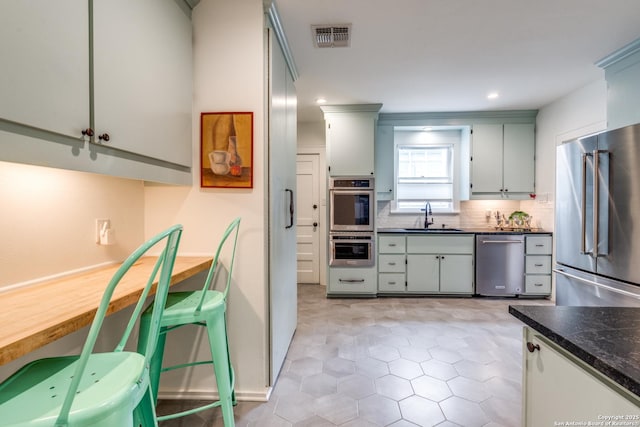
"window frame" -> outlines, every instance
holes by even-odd
[[[413,146],[428,147],[440,147],[449,146],[452,150],[452,172],[451,176],[452,180],[452,198],[451,209],[443,209],[432,206],[432,212],[439,214],[450,214],[457,215],[460,211],[460,203],[461,197],[460,190],[460,186],[463,179],[461,172],[461,161],[465,128],[453,128],[448,127],[440,129],[430,130],[427,132],[457,131],[460,137],[446,136],[447,141],[437,140],[421,140],[420,133],[424,133],[424,130],[408,128],[396,127],[394,130],[394,148],[393,187],[394,197],[391,201],[391,213],[398,214],[422,214],[424,208],[400,208],[398,205],[398,184],[399,162],[399,151],[401,147],[409,147]],[[397,132],[415,132],[416,137],[409,140],[404,140],[400,141],[396,138]]]

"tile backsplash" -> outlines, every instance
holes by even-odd
[[[521,210],[530,214],[533,218],[532,226],[549,231],[553,231],[553,202],[541,201],[472,200],[460,202],[460,214],[433,214],[434,224],[430,227],[437,228],[444,226],[448,228],[487,228],[496,226],[496,211],[503,213],[508,217],[511,212]],[[394,214],[390,213],[391,201],[379,201],[377,205],[377,228],[403,228],[422,227],[424,223],[424,213],[418,214]],[[488,210],[492,216],[487,217]]]

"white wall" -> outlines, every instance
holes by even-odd
[[[555,147],[565,140],[606,129],[607,113],[607,86],[603,77],[567,95],[540,109],[537,118],[536,153],[536,194],[548,193],[553,196],[555,190],[555,162]]]
[[[2,205],[0,216],[0,229],[2,233],[2,244],[0,248],[0,291],[55,276],[102,264],[124,260],[144,239],[144,191],[143,182],[88,173],[19,164],[0,162],[0,198]],[[28,362],[40,358],[56,355],[77,354],[86,338],[86,327],[42,348],[0,367],[0,381]],[[116,233],[116,244],[112,246],[100,246],[94,242],[95,218],[110,218]],[[118,313],[110,318],[105,324],[106,331],[124,319],[124,314]],[[46,301],[33,301],[41,305],[46,311]],[[69,302],[73,304],[73,296],[69,295]]]
[[[242,217],[234,275],[236,280],[230,293],[228,315],[231,355],[236,374],[236,392],[239,398],[259,399],[265,397],[268,374],[268,325],[266,269],[266,205],[265,96],[263,37],[263,10],[261,0],[240,0],[232,2],[220,0],[204,0],[193,10],[194,48],[193,160],[194,167],[193,187],[146,186],[144,191],[145,209],[145,234],[148,235],[161,224],[179,222],[185,226],[180,248],[184,253],[199,254],[212,254],[216,247],[217,240],[231,220],[237,216]],[[200,189],[200,146],[200,112],[225,112],[252,111],[254,115],[253,189]],[[189,388],[188,397],[208,396],[215,387],[210,366],[184,377],[176,376],[161,385],[161,394],[176,395]],[[185,350],[182,345],[167,345],[177,350],[168,354],[171,359]],[[184,287],[197,286],[187,282]]]
[[[121,261],[143,241],[144,214],[143,201],[143,182],[88,173],[11,163],[0,162],[0,198],[3,207],[0,216],[0,229],[2,233],[2,245],[0,251],[0,289],[13,285],[109,262]],[[116,233],[117,245],[103,246],[95,244],[95,218],[109,218]]]

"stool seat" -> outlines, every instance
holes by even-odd
[[[191,323],[195,321],[202,321],[206,319],[209,311],[216,310],[221,310],[224,312],[226,303],[223,293],[215,290],[206,290],[204,298],[202,298],[202,290],[196,291],[170,292],[167,299],[167,302],[161,323],[161,327],[168,327],[185,323]],[[198,306],[202,299],[202,305],[199,314],[197,311]]]
[[[152,358],[149,371],[153,397],[157,404],[157,399],[161,373],[168,371],[212,363],[219,399],[185,411],[157,417],[159,421],[174,419],[215,407],[221,407],[225,427],[235,427],[233,405],[235,404],[234,373],[230,359],[226,326],[226,301],[231,283],[240,219],[236,218],[228,226],[218,244],[217,250],[203,287],[199,290],[174,292],[168,294],[159,324],[160,332],[156,351]],[[195,325],[206,329],[212,360],[200,361],[193,361],[166,367],[161,367],[168,333],[186,325]],[[147,336],[151,325],[151,316],[157,303],[155,300],[140,317],[140,337]],[[145,352],[146,344],[142,338],[138,342],[138,352]],[[217,283],[224,283],[222,290],[215,290]]]
[[[139,382],[139,377],[145,362],[144,356],[137,353],[121,352],[93,354],[85,368],[86,373],[80,382],[77,393],[69,412],[69,418],[78,425],[105,426],[124,426],[131,424],[131,417],[136,405],[142,398],[149,385],[148,380]],[[78,356],[69,356],[36,360],[26,365],[12,376],[0,392],[0,405],[3,405],[1,426],[10,426],[49,427],[54,426],[62,407],[65,396],[77,368]]]

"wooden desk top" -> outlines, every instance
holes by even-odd
[[[116,264],[77,274],[44,282],[0,294],[0,365],[5,364],[83,327],[89,325],[92,321],[107,284],[119,266]],[[117,287],[108,310],[108,315],[136,303],[147,281],[152,268],[157,257],[143,257],[138,263],[134,264]],[[211,267],[212,257],[184,257],[178,256],[175,261],[171,286]]]

